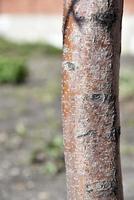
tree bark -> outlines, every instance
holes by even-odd
[[[122,178],[121,174],[120,157],[120,128],[119,105],[119,101],[118,97],[119,91],[119,70],[120,62],[121,40],[121,28],[123,5],[123,0],[64,0],[64,14],[63,37],[64,42],[63,55],[63,65],[62,69],[63,79],[62,102],[63,122],[63,126],[65,153],[66,170],[67,178],[67,186],[68,200],[123,200]]]

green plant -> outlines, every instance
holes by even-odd
[[[122,98],[126,98],[130,97],[134,95],[134,82],[133,71],[132,73],[131,68],[127,68],[129,69],[123,69],[121,70],[120,81],[120,97]]]
[[[33,151],[31,157],[31,163],[34,164],[42,164],[43,162],[43,168],[42,168],[44,173],[53,175],[64,170],[64,161],[63,148],[63,144],[62,137],[56,136],[52,139],[52,140],[45,144],[42,148],[40,146],[40,148]]]
[[[43,168],[44,173],[47,174],[52,174],[53,175],[57,173],[57,165],[56,167],[55,163],[48,161],[50,162],[47,162]]]
[[[0,57],[0,83],[21,83],[25,81],[27,76],[28,76],[28,70],[23,60],[14,58]]]
[[[62,51],[60,48],[55,47],[51,45],[40,42],[32,43],[16,43],[0,37],[0,55],[7,56],[13,57],[11,56],[23,57],[27,58],[29,56],[37,54],[44,54],[52,56],[56,56],[61,55]]]
[[[18,122],[18,124],[16,126],[16,134],[22,137],[25,137],[27,134],[27,130],[24,124],[22,123],[24,122]]]

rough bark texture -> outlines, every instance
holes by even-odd
[[[62,98],[63,120],[63,125],[65,152],[65,156],[67,176],[68,200],[123,200],[122,182],[120,162],[120,153],[119,149],[120,137],[120,127],[119,110],[118,91],[119,69],[120,61],[121,39],[121,25],[123,5],[122,0],[64,0],[64,20],[63,33],[64,37],[63,60],[63,66],[62,70],[63,76],[63,91]]]

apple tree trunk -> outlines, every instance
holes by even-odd
[[[120,160],[120,128],[119,105],[119,71],[120,63],[121,41],[121,28],[123,5],[123,0],[64,0],[64,15],[63,36],[64,46],[63,48],[62,87],[63,85],[62,94],[63,131],[65,151],[65,155],[67,182],[67,200],[123,200],[122,178]]]

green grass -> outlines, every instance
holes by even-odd
[[[33,164],[43,164],[42,167],[42,171],[46,174],[55,174],[60,172],[64,170],[64,161],[63,148],[63,144],[62,137],[58,136],[55,136],[53,139],[41,146],[37,149],[34,149],[31,155],[30,162]]]
[[[22,56],[27,58],[28,57],[31,55],[36,54],[50,55],[55,56],[60,55],[62,51],[58,48],[48,44],[38,43],[17,43],[10,41],[7,40],[3,38],[0,38],[0,55],[7,56],[18,56],[22,57]]]
[[[25,60],[29,59],[30,56],[40,55],[45,56],[43,55],[54,56],[59,56],[61,53],[61,49],[55,47],[51,45],[40,43],[17,43],[10,41],[7,40],[3,38],[0,38],[0,83],[19,83],[24,82],[28,74],[28,71],[24,61]]]
[[[124,69],[121,71],[120,78],[120,96],[121,98],[125,98],[129,97],[134,96],[134,73],[131,68],[129,69]]]
[[[126,144],[127,145],[122,145],[121,148],[121,153],[124,155],[134,155],[134,146]]]
[[[134,119],[130,119],[126,121],[126,126],[130,127],[134,127]]]
[[[28,76],[28,70],[26,66],[25,67],[25,62],[23,60],[16,58],[10,58],[4,57],[0,57],[0,83],[10,83],[14,84],[21,83],[25,81],[27,76]]]

